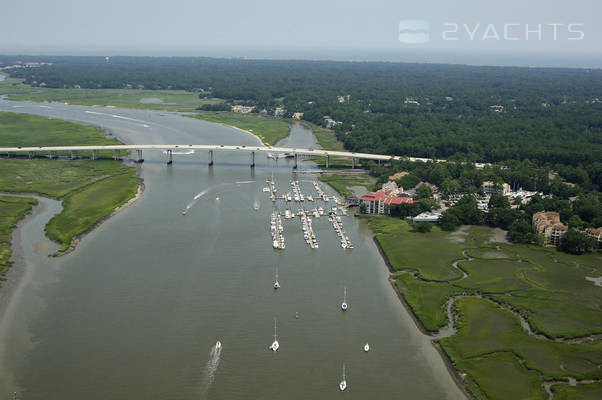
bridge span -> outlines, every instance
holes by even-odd
[[[264,146],[224,145],[213,145],[151,144],[147,145],[138,144],[134,145],[104,145],[82,146],[53,146],[31,147],[0,147],[0,154],[5,154],[9,156],[14,153],[27,153],[30,158],[42,153],[55,155],[59,152],[70,152],[72,159],[76,152],[83,151],[92,152],[92,159],[96,159],[96,151],[114,151],[114,157],[117,158],[120,150],[137,151],[137,162],[143,162],[142,151],[147,150],[159,150],[166,151],[168,155],[168,164],[172,164],[174,151],[191,150],[203,150],[208,151],[209,165],[214,165],[214,151],[227,151],[246,152],[250,154],[251,166],[255,165],[255,152],[271,153],[276,157],[286,155],[294,158],[294,168],[297,168],[299,156],[321,156],[326,157],[326,165],[328,169],[330,157],[351,158],[352,167],[355,167],[355,161],[359,159],[378,161],[376,162],[406,159],[413,161],[432,161],[443,162],[444,160],[362,153],[306,148],[295,148]]]

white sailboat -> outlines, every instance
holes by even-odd
[[[275,279],[274,288],[276,290],[280,288],[280,286],[278,278],[278,270],[276,269]]]
[[[347,387],[346,379],[345,374],[345,364],[343,364],[343,370],[342,379],[340,383],[339,382],[339,387],[340,391],[344,391]]]
[[[279,343],[277,339],[277,332],[276,317],[274,320],[274,341],[270,347],[271,350],[275,352],[276,351],[277,351],[279,347]]]
[[[346,286],[344,289],[344,296],[343,303],[341,305],[341,309],[344,311],[346,311],[348,307],[347,303],[346,302]]]

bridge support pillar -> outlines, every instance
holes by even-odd
[[[70,159],[72,159],[72,161],[75,157],[74,156],[74,152],[72,151],[70,151]]]
[[[376,161],[378,161],[378,166],[380,166],[380,159]]]
[[[326,155],[326,167],[328,170],[329,166],[329,155]]]
[[[139,163],[145,162],[144,161],[144,160],[142,156],[142,150],[140,149],[138,149],[136,150],[137,154],[137,158],[136,162]]]
[[[171,165],[173,162],[172,154],[172,150],[167,150],[168,156],[168,160],[167,165]]]
[[[298,154],[296,153],[294,153],[294,164],[293,169],[297,169],[298,167]]]
[[[213,150],[209,150],[209,164],[207,165],[212,166],[214,165],[214,157]]]
[[[50,157],[51,159],[56,158],[58,157],[56,152],[55,151],[51,151],[50,153]]]
[[[352,164],[352,169],[356,168],[355,167],[355,157],[353,157],[351,158]]]
[[[119,150],[114,150],[113,153],[113,159],[115,160],[119,159]]]
[[[255,151],[251,152],[251,165],[250,163],[251,168],[255,167],[255,152],[253,152]]]
[[[92,160],[96,160],[97,157],[96,150],[92,150]]]
[[[29,159],[33,158],[33,153],[32,152],[28,152],[28,157]]]

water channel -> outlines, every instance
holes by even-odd
[[[355,248],[345,251],[327,218],[314,218],[313,225],[320,248],[312,250],[304,241],[299,218],[284,221],[285,250],[273,250],[269,227],[270,216],[274,206],[262,189],[272,173],[279,193],[291,191],[290,179],[297,178],[304,193],[314,195],[313,174],[293,173],[291,161],[256,157],[256,168],[249,168],[249,154],[216,152],[214,167],[207,166],[208,154],[174,155],[174,164],[167,167],[164,153],[148,151],[141,172],[146,188],[140,200],[87,235],[71,255],[47,258],[57,248],[42,235],[45,221],[60,209],[58,203],[50,201],[23,223],[17,234],[16,263],[2,292],[0,314],[0,394],[16,392],[21,399],[330,399],[338,395],[351,398],[464,399],[429,339],[420,333],[387,281],[388,272],[366,226],[352,216],[342,217],[343,226]],[[101,126],[124,143],[257,144],[257,138],[234,129],[163,112],[0,101],[0,111],[27,112]],[[310,130],[297,124],[283,145],[302,147],[314,145]],[[279,351],[267,350],[273,339],[274,318],[278,320]],[[341,393],[337,386],[345,363],[348,389]],[[346,286],[349,311],[339,309]],[[276,267],[281,287],[277,292],[272,288]],[[218,339],[224,344],[219,352],[212,348]],[[364,343],[370,342],[371,352],[363,353]],[[311,169],[310,163],[302,163],[299,169]],[[185,216],[181,211],[193,202]]]

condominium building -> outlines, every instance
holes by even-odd
[[[562,236],[568,231],[568,226],[564,225],[560,220],[559,212],[545,212],[538,212],[533,215],[533,227],[535,228],[536,234],[541,237],[544,245],[551,246],[558,245]]]

